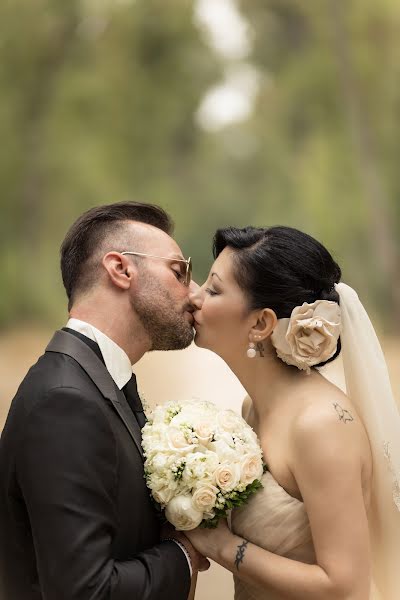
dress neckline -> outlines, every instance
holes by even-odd
[[[268,470],[262,475],[262,479],[268,475],[269,477],[276,486],[281,489],[283,493],[292,500],[297,502],[300,504],[304,505],[303,501],[290,494],[284,487],[280,485],[269,470]]]

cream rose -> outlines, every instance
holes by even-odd
[[[191,497],[187,495],[179,495],[172,499],[168,504],[165,510],[166,519],[179,531],[191,530],[197,527],[203,519],[203,512],[195,509],[193,505]]]
[[[221,465],[215,470],[214,475],[216,485],[224,492],[229,492],[233,490],[238,484],[240,480],[240,470],[239,465],[235,464],[225,465]]]
[[[192,503],[194,508],[202,513],[207,512],[211,512],[215,505],[218,490],[215,486],[211,485],[204,485],[197,488],[192,497]]]
[[[341,329],[340,306],[335,302],[322,300],[318,300],[311,304],[306,303],[294,309],[290,318],[279,319],[276,327],[271,337],[272,342],[279,358],[290,365],[294,365],[303,370],[310,372],[310,367],[326,361],[335,354]]]
[[[211,441],[214,431],[214,427],[212,421],[208,420],[203,420],[196,424],[194,430],[196,434],[199,441],[204,445]]]
[[[247,486],[255,480],[260,479],[263,473],[263,467],[260,455],[252,454],[244,457],[241,463],[241,467],[240,482]]]

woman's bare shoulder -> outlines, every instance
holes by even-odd
[[[307,397],[301,402],[294,416],[291,426],[292,439],[299,450],[298,444],[304,447],[325,441],[330,444],[333,449],[336,445],[344,447],[347,452],[354,452],[356,456],[361,452],[368,461],[369,453],[369,444],[363,423],[349,397],[334,385],[327,382],[327,386],[323,384],[311,390]]]

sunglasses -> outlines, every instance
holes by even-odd
[[[170,257],[166,257],[149,254],[142,253],[138,252],[124,251],[120,253],[123,255],[132,255],[144,257],[148,257],[155,258],[172,261],[173,262],[177,262],[184,263],[186,267],[184,272],[181,273],[183,280],[184,285],[188,287],[190,285],[192,273],[192,261],[190,256],[188,259],[179,259]]]

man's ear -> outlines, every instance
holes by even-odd
[[[137,276],[137,270],[133,262],[126,256],[114,251],[104,254],[102,261],[103,266],[107,272],[112,284],[124,290],[130,288],[135,281]]]
[[[252,327],[249,333],[249,337],[256,339],[261,342],[266,340],[271,335],[273,331],[276,326],[278,320],[275,312],[272,309],[266,308],[258,312],[256,316],[257,320],[256,324]]]

